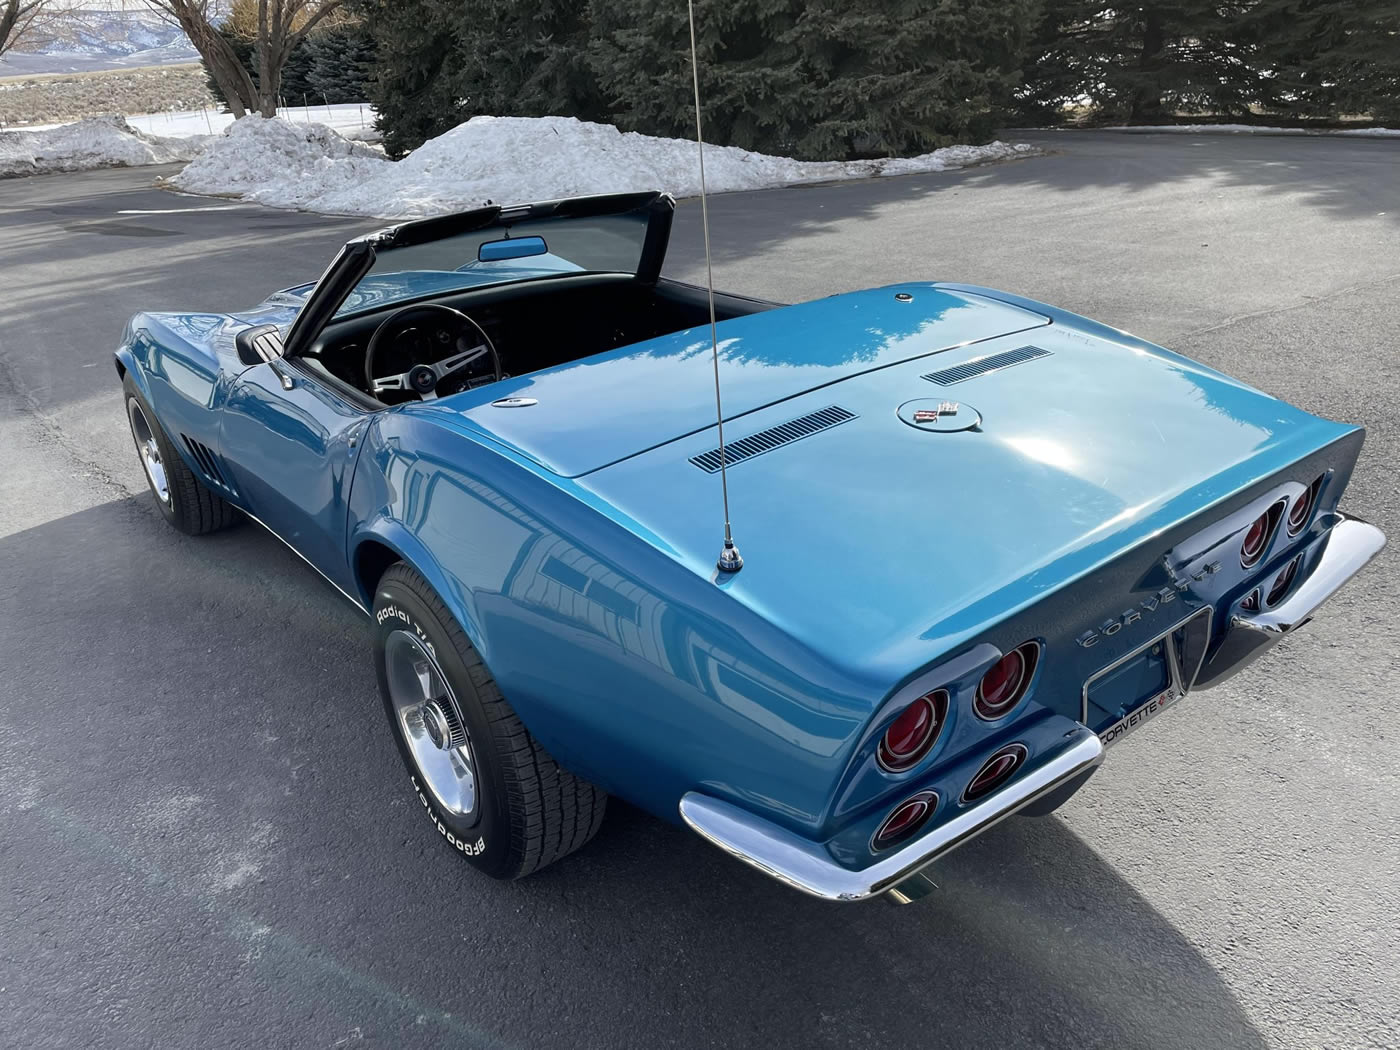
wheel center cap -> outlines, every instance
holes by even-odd
[[[466,744],[466,734],[459,719],[449,703],[435,699],[424,702],[421,712],[425,730],[434,745],[441,750],[451,750]]]

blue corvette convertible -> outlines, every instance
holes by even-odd
[[[717,293],[714,364],[707,291],[660,277],[675,203],[663,194],[629,194],[480,210],[392,227],[347,243],[317,283],[286,290],[245,312],[136,314],[115,353],[132,433],[159,510],[175,528],[195,535],[251,518],[278,536],[370,617],[379,690],[414,793],[441,837],[478,869],[499,879],[523,876],[583,846],[598,829],[610,793],[685,825],[737,858],[796,888],[827,899],[921,896],[929,863],[1011,814],[1047,814],[1086,782],[1108,747],[1192,691],[1220,683],[1307,620],[1384,545],[1381,532],[1339,510],[1364,431],[1313,416],[1190,360],[1081,317],[1001,291],[921,281],[788,305]],[[726,477],[743,568],[717,569],[722,479]],[[717,429],[716,382],[723,387],[724,452]]]

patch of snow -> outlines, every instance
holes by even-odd
[[[1125,133],[1167,133],[1201,135],[1218,134],[1235,134],[1279,136],[1323,136],[1400,138],[1400,129],[1370,127],[1350,129],[1295,128],[1232,124],[1194,124],[1190,125],[1137,125],[1104,127],[1097,130]]]
[[[0,177],[85,170],[107,167],[148,165],[190,160],[208,144],[210,136],[170,138],[143,134],[118,115],[89,118],[53,129],[0,132]]]
[[[166,184],[185,192],[215,196],[235,197],[279,207],[324,210],[312,206],[317,197],[355,192],[355,187],[372,182],[381,169],[394,164],[373,149],[347,139],[325,125],[301,125],[249,115],[235,122]]]
[[[661,189],[682,197],[699,195],[697,152],[694,141],[648,136],[567,117],[517,118],[479,116],[422,145],[401,161],[391,161],[324,128],[251,117],[238,121],[168,184],[189,193],[235,197],[276,207],[389,218],[422,217],[499,202],[533,201],[610,192]],[[707,187],[713,193],[826,181],[935,172],[1039,153],[1035,146],[996,142],[983,146],[952,146],[917,157],[854,161],[805,162],[728,147],[705,147]]]
[[[210,107],[199,110],[185,110],[126,116],[126,121],[133,127],[147,134],[165,137],[189,137],[223,133],[235,120],[231,114]],[[348,137],[366,141],[378,141],[379,134],[374,127],[376,111],[366,102],[325,106],[289,107],[278,110],[278,115],[289,122],[300,124],[315,123],[331,127]],[[23,130],[48,130],[63,126],[58,124],[26,125]]]

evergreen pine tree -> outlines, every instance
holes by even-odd
[[[813,89],[807,81],[796,34],[800,5],[790,0],[757,0],[741,5],[712,0],[696,0],[697,51],[705,136],[710,143],[791,154],[815,104]],[[688,11],[684,3],[657,3],[652,0],[611,0],[595,7],[589,62],[609,107],[611,121],[624,129],[685,139],[696,134]]]
[[[1030,109],[1045,112],[1064,102],[1089,100],[1105,115],[1140,123],[1169,121],[1175,111],[1241,116],[1260,95],[1260,76],[1254,63],[1250,37],[1241,30],[1242,18],[1255,0],[1161,0],[1125,7],[1094,0],[1045,0],[1044,14],[1036,30],[1027,69],[1027,85],[1022,97]]]
[[[373,63],[373,41],[364,27],[350,22],[316,29],[289,56],[281,74],[280,94],[289,106],[313,105],[323,103],[362,101],[367,98],[368,83]],[[258,81],[255,41],[224,24],[217,30],[228,42],[256,85]],[[217,101],[227,109],[227,101],[214,79],[206,73],[206,82]]]
[[[359,22],[344,22],[326,26],[313,32],[302,45],[308,53],[309,65],[305,78],[313,101],[333,104],[365,101],[368,97],[369,85],[375,63],[375,44],[365,25]]]
[[[376,46],[376,66],[369,87],[369,99],[374,103],[385,149],[394,158],[468,119],[473,113],[470,102],[460,94],[454,73],[462,61],[463,44],[457,35],[454,0],[361,0],[354,7],[364,17]]]
[[[986,139],[1017,84],[1026,34],[1038,0],[869,0],[860,6],[841,0],[758,0],[740,5],[705,0],[697,4],[697,45],[707,138],[716,143],[812,159],[918,153],[955,140]],[[676,136],[694,134],[686,6],[645,0],[612,0],[595,8],[591,63],[619,124],[629,129]]]
[[[1394,0],[1261,0],[1251,8],[1246,21],[1250,38],[1256,41],[1260,66],[1267,71],[1263,101],[1271,109],[1298,118],[1336,118],[1347,115],[1370,114],[1381,120],[1400,119],[1400,4]]]

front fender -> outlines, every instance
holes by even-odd
[[[144,368],[134,352],[132,342],[134,335],[128,335],[114,353],[114,362],[119,379],[129,376],[143,398],[149,403],[151,396],[149,379]]]

